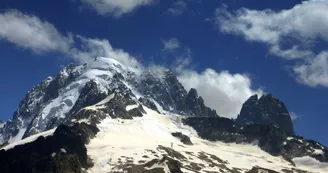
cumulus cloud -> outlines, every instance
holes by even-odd
[[[167,11],[169,14],[175,15],[179,15],[183,14],[188,7],[187,3],[182,0],[178,0],[178,1],[173,2],[171,6]]]
[[[308,1],[304,1],[290,9],[275,11],[269,9],[263,10],[253,10],[245,8],[242,8],[232,12],[225,6],[216,10],[215,15],[215,24],[217,25],[221,32],[238,35],[244,37],[247,41],[263,43],[269,45],[269,52],[274,55],[282,57],[288,60],[299,60],[293,69],[296,79],[301,83],[311,86],[328,86],[327,83],[327,63],[324,56],[327,51],[323,50],[318,54],[311,50],[311,46],[308,45],[309,42],[314,42],[319,39],[328,42],[328,1],[318,0],[310,0]],[[319,63],[326,63],[324,64],[317,64]]]
[[[180,43],[178,39],[174,38],[169,38],[171,39],[163,40],[162,41],[162,42],[164,46],[163,51],[172,51],[180,47]]]
[[[80,0],[84,3],[90,6],[90,7],[98,12],[98,14],[102,15],[107,16],[107,15],[115,17],[119,17],[123,15],[131,12],[142,6],[144,6],[152,4],[155,1],[153,0]]]
[[[216,110],[219,115],[223,117],[236,118],[240,111],[243,103],[252,95],[257,94],[262,95],[263,91],[259,89],[257,90],[253,90],[251,80],[248,75],[242,74],[232,74],[228,71],[224,71],[218,72],[212,69],[207,69],[201,73],[199,73],[193,70],[189,70],[185,70],[180,72],[178,78],[185,88],[189,90],[193,88],[197,89],[199,95],[203,97],[206,105]]]
[[[273,47],[271,52],[279,56],[286,58],[295,58],[296,54],[299,54],[301,57],[308,54],[308,52],[299,53],[299,51],[305,51],[298,48],[299,47],[292,46],[290,51],[297,53],[295,54],[289,53],[281,53],[277,47],[286,39],[294,39],[302,41],[302,40],[315,39],[320,37],[328,41],[328,31],[324,28],[328,28],[328,1],[323,1],[313,0],[311,1],[306,1],[293,7],[292,9],[278,11],[268,10],[252,10],[244,8],[238,10],[234,12],[229,12],[226,7],[220,8],[216,10],[216,23],[222,32],[231,33],[243,36],[247,41],[256,41],[266,43]]]
[[[65,36],[61,35],[55,27],[51,24],[46,21],[43,21],[36,16],[32,15],[25,14],[16,10],[9,10],[3,13],[0,13],[0,39],[5,40],[18,46],[26,49],[30,49],[36,53],[41,53],[53,51],[65,52],[69,51],[72,40],[71,36]]]
[[[218,72],[213,69],[208,68],[201,72],[196,71],[192,62],[192,52],[190,48],[185,48],[180,54],[176,56],[175,61],[171,67],[175,71],[177,75],[179,80],[187,91],[193,88],[197,89],[198,93],[204,100],[205,104],[213,109],[215,109],[220,116],[230,118],[236,118],[240,111],[243,103],[252,95],[257,94],[261,96],[264,92],[260,89],[253,89],[252,84],[251,78],[246,74],[233,74],[228,71],[222,71]]]
[[[101,56],[112,58],[118,61],[124,65],[139,71],[143,67],[136,59],[127,53],[120,49],[114,49],[106,39],[92,39],[77,35],[71,34],[67,37],[63,35],[51,24],[46,21],[43,21],[36,16],[25,14],[16,10],[10,10],[0,14],[0,38],[23,48],[28,49],[36,53],[59,52],[63,53],[63,54],[73,58],[76,62],[83,63],[92,60],[96,57]]]

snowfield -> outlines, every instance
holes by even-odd
[[[52,136],[54,133],[56,129],[57,128],[55,128],[35,135],[33,135],[22,140],[15,142],[13,142],[9,144],[2,148],[0,148],[0,150],[4,149],[5,150],[9,150],[15,147],[15,146],[22,145],[33,142],[34,141],[39,137],[42,136],[46,137],[48,136]]]
[[[87,172],[93,173],[105,173],[118,171],[122,171],[118,165],[125,163],[131,163],[138,164],[148,162],[155,158],[160,158],[163,152],[157,148],[159,145],[171,148],[189,159],[181,161],[185,166],[192,162],[199,164],[208,165],[206,160],[199,158],[199,154],[204,153],[214,155],[227,162],[226,166],[231,169],[238,168],[241,172],[245,172],[249,170],[253,167],[258,166],[280,172],[284,169],[290,169],[294,168],[290,163],[286,161],[281,157],[275,157],[263,151],[259,147],[248,144],[228,144],[220,142],[210,142],[199,138],[194,130],[191,127],[182,125],[179,115],[163,115],[144,107],[147,113],[143,117],[130,120],[113,119],[109,118],[104,120],[97,127],[101,130],[97,135],[87,146],[88,154],[96,165]],[[328,163],[321,163],[310,157],[293,159],[299,169],[305,170],[311,172],[328,172]],[[178,139],[171,135],[172,132],[181,132],[190,137],[193,144],[193,146],[185,145]],[[220,172],[220,167],[210,167],[208,166],[199,172],[211,171],[216,171]],[[189,170],[183,169],[182,172],[192,172]]]

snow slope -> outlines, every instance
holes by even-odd
[[[253,166],[258,166],[280,172],[284,169],[292,169],[292,165],[280,157],[274,157],[263,151],[259,147],[248,144],[228,144],[220,142],[210,142],[199,138],[193,129],[180,123],[180,119],[179,115],[163,115],[144,107],[147,113],[142,117],[131,120],[112,119],[110,118],[104,120],[98,127],[100,131],[94,139],[87,145],[88,153],[95,163],[95,166],[88,171],[91,173],[103,173],[121,171],[119,165],[125,162],[132,162],[136,164],[147,162],[155,158],[159,158],[164,153],[158,149],[159,144],[166,147],[172,147],[188,159],[182,162],[185,166],[192,162],[205,165],[209,165],[205,160],[198,157],[199,154],[204,153],[212,154],[228,162],[226,165],[229,169],[238,168],[243,172],[250,170]],[[312,172],[328,172],[328,163],[320,163],[314,159],[310,158],[296,158],[294,160],[298,168]],[[176,138],[171,135],[172,132],[181,132],[190,137],[194,145],[190,146],[184,145]],[[221,167],[213,167],[207,166],[199,172],[211,171],[212,172],[216,171],[220,172]],[[183,169],[182,172],[190,172],[189,170]]]
[[[56,129],[57,128],[55,128],[35,135],[33,135],[29,137],[22,140],[17,141],[9,144],[2,148],[0,148],[0,150],[4,149],[5,150],[9,150],[15,147],[15,146],[22,145],[33,142],[34,141],[39,137],[42,136],[46,137],[49,136],[53,135]]]

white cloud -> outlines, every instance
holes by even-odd
[[[178,39],[174,38],[171,38],[167,40],[162,40],[162,42],[164,45],[163,51],[172,51],[180,47],[180,43]]]
[[[123,15],[131,12],[135,10],[139,7],[149,5],[153,3],[155,1],[153,0],[80,0],[84,3],[88,5],[92,8],[98,12],[98,14],[106,16],[107,15],[109,15],[115,17],[119,17]]]
[[[284,58],[287,60],[298,60],[297,64],[294,66],[293,71],[297,80],[301,83],[311,86],[323,86],[328,87],[328,79],[326,51],[322,49],[320,54],[313,53],[315,52],[310,49],[315,45],[308,46],[308,42],[314,42],[319,39],[328,42],[328,1],[322,0],[308,0],[296,5],[293,8],[285,10],[275,11],[269,9],[265,10],[253,10],[242,8],[234,12],[229,12],[226,6],[225,6],[216,10],[215,17],[215,22],[222,32],[243,36],[248,41],[253,41],[268,44],[270,53]],[[282,47],[286,47],[287,44],[287,48],[280,48]]]
[[[69,50],[71,42],[72,42],[71,37],[66,37],[60,34],[55,27],[51,24],[45,21],[40,20],[38,17],[32,15],[28,15],[20,12],[16,10],[10,10],[0,14],[0,38],[16,45],[22,48],[30,49],[36,53],[40,53],[52,51],[66,52]]]
[[[71,34],[68,38],[60,34],[54,26],[46,21],[42,21],[36,16],[24,14],[16,10],[11,10],[4,13],[0,14],[0,38],[23,48],[31,50],[36,53],[60,52],[69,57],[72,57],[76,61],[80,63],[88,62],[96,57],[101,56],[113,58],[129,68],[132,68],[139,73],[143,67],[136,59],[127,53],[120,49],[114,49],[106,39],[93,39]]]
[[[275,55],[282,57],[288,57],[290,59],[302,59],[310,57],[311,57],[315,54],[312,51],[308,50],[302,50],[298,48],[300,47],[295,45],[290,48],[291,49],[286,49],[282,50],[279,45],[274,45],[270,48],[270,52]]]
[[[290,116],[292,121],[296,120],[298,117],[296,114],[297,113],[291,112],[290,111]]]
[[[293,68],[293,70],[297,76],[297,80],[301,83],[308,85],[313,87],[320,86],[328,87],[328,51],[323,51],[315,57],[307,60],[307,62],[303,64],[297,65]]]
[[[219,73],[212,69],[207,69],[201,73],[191,70],[184,70],[179,74],[178,78],[185,88],[189,90],[193,88],[197,89],[199,95],[203,97],[206,105],[216,110],[219,115],[223,117],[236,118],[240,111],[243,103],[248,99],[251,95],[256,94],[262,95],[263,91],[259,89],[257,90],[252,90],[251,79],[247,75],[241,74],[232,74],[227,71],[223,71],[219,72]]]
[[[264,42],[271,46],[278,46],[286,39],[293,39],[301,41],[319,38],[323,38],[324,40],[328,41],[328,18],[328,1],[314,0],[310,0],[294,6],[292,9],[278,11],[268,10],[252,10],[244,8],[240,9],[233,13],[229,12],[226,7],[221,8],[216,10],[216,23],[223,32],[231,33],[243,36],[246,40]],[[286,58],[296,58],[291,54],[280,54],[278,50],[277,55]],[[295,47],[291,47],[292,51],[296,51]],[[301,54],[302,57],[305,54]],[[302,50],[296,49],[302,51]]]
[[[187,3],[182,0],[178,0],[178,1],[173,2],[171,6],[167,11],[169,14],[175,15],[179,15],[183,14],[186,9],[187,11],[188,6]]]

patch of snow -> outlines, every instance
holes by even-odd
[[[55,157],[57,153],[56,154],[55,152],[51,154],[51,157]]]
[[[105,104],[115,97],[115,93],[114,93],[110,95],[103,100],[96,104],[96,106],[104,105]]]
[[[115,97],[115,93],[112,93],[112,94],[106,97],[105,99],[94,105],[89,106],[84,108],[86,110],[94,110],[101,109],[105,108],[104,104],[108,103],[109,101]]]
[[[27,144],[25,143],[30,143],[36,140],[38,137],[43,136],[45,137],[53,135],[54,131],[55,133],[56,128],[50,130],[34,135],[33,135],[29,137],[19,141],[11,143],[6,146],[0,149],[8,150],[14,148],[15,146],[22,145]]]
[[[324,154],[323,150],[317,149],[313,149],[313,154],[318,155],[323,155]]]
[[[139,107],[139,105],[137,104],[133,105],[130,105],[126,106],[126,111],[129,111]]]
[[[295,139],[292,137],[287,137],[287,141],[288,139],[289,141]]]
[[[60,151],[64,153],[66,153],[66,150],[63,148],[61,148]]]
[[[84,123],[89,124],[90,120],[89,122],[89,119],[82,119],[77,122],[79,123]],[[76,122],[76,121],[77,120],[73,121]]]

